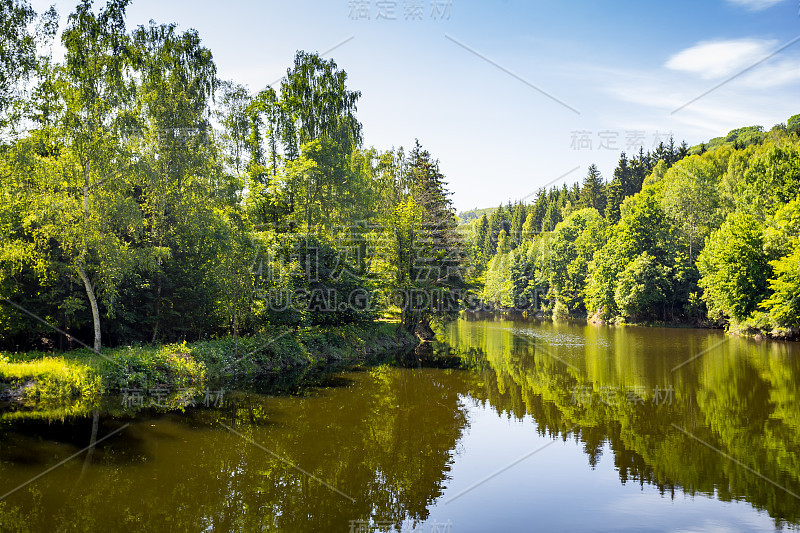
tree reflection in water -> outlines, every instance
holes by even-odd
[[[633,328],[601,328],[570,324],[462,320],[449,326],[441,342],[424,344],[391,360],[346,371],[298,377],[295,387],[283,381],[273,394],[230,392],[222,409],[189,408],[127,412],[116,404],[25,409],[0,413],[0,480],[7,491],[127,422],[132,424],[117,436],[99,443],[92,456],[72,461],[0,502],[0,531],[86,531],[110,529],[256,531],[349,530],[350,521],[400,525],[425,521],[449,484],[451,467],[468,424],[473,401],[506,416],[534,418],[538,433],[561,439],[570,427],[594,468],[607,445],[622,482],[655,485],[663,495],[704,494],[723,501],[742,500],[768,512],[778,524],[800,524],[800,471],[800,356],[796,345],[733,339],[672,372],[677,365],[721,340],[714,332]],[[303,474],[297,466],[353,498],[354,502]],[[223,423],[284,459],[280,460],[225,428]],[[704,441],[765,477],[759,477],[696,439]]]

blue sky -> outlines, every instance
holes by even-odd
[[[128,11],[129,28],[149,21],[176,22],[184,29],[195,28],[214,55],[221,77],[244,83],[254,92],[282,77],[298,49],[323,52],[345,41],[329,54],[349,75],[349,87],[363,91],[358,110],[367,143],[380,149],[412,145],[415,137],[439,159],[459,210],[517,200],[565,174],[556,184],[570,183],[583,178],[590,163],[596,163],[606,179],[610,178],[621,150],[651,149],[656,141],[670,135],[693,145],[743,125],[763,125],[767,129],[800,111],[800,41],[678,111],[681,106],[800,37],[800,7],[797,0],[720,0],[656,2],[629,1],[607,2],[576,0],[568,2],[435,0],[439,13],[434,17],[434,0],[306,1],[134,0]],[[64,18],[75,3],[57,1],[56,6]],[[50,2],[32,2],[39,11]]]

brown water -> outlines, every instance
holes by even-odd
[[[40,407],[0,412],[0,495],[14,491],[0,499],[0,531],[479,531],[758,531],[800,527],[800,345],[729,338],[719,332],[682,329],[593,327],[579,324],[497,320],[462,320],[449,326],[438,345],[384,363],[326,375],[314,386],[290,387],[290,394],[226,392],[222,408],[142,409],[136,412],[120,408],[118,399],[103,406]],[[90,455],[85,449],[94,433],[99,442]]]

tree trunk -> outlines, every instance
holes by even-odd
[[[94,346],[93,348],[96,353],[99,353],[101,349],[101,333],[99,309],[94,290],[90,281],[82,266],[76,265],[76,270],[84,284],[88,298],[90,302],[93,316],[94,336]]]
[[[235,346],[235,352],[234,356],[238,358],[238,296],[238,283],[234,288],[233,311],[233,327]],[[235,282],[239,282],[236,279]]]
[[[420,319],[417,323],[414,332],[419,339],[423,341],[431,341],[435,339],[435,333],[431,327],[429,321],[424,319]]]
[[[152,336],[151,343],[155,344],[158,337],[160,321],[161,294],[161,282],[160,275],[158,275],[157,287],[156,296],[154,304],[155,310],[155,322]]]
[[[93,419],[91,432],[90,439],[90,446],[87,453],[81,472],[81,477],[84,474],[91,462],[94,451],[97,438],[99,423],[99,411],[95,410],[93,414]]]

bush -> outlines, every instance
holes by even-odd
[[[185,343],[167,345],[157,348],[131,348],[111,354],[108,361],[102,362],[103,384],[106,390],[117,390],[125,388],[137,388],[148,389],[160,386],[168,386],[178,388],[202,385],[205,381],[205,365],[195,359],[190,348]]]

